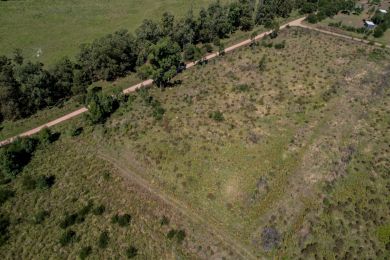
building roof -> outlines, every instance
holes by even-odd
[[[376,24],[371,21],[365,21],[365,24],[371,26],[376,26],[374,25]]]
[[[379,9],[379,12],[384,13],[386,14],[387,12],[387,10],[383,9]]]

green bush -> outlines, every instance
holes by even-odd
[[[25,175],[24,177],[23,175],[22,181],[22,185],[25,190],[32,190],[36,188],[36,180],[30,175]]]
[[[103,249],[107,248],[109,241],[109,235],[107,231],[103,231],[100,235],[99,237],[98,244],[99,248]]]
[[[15,192],[13,190],[7,189],[0,189],[0,206],[4,204],[9,198],[10,200],[10,198],[15,196]]]
[[[248,92],[250,88],[249,87],[247,84],[240,84],[236,86],[232,89],[236,92]]]
[[[47,217],[51,214],[49,212],[45,210],[42,210],[40,211],[36,214],[34,215],[33,219],[33,223],[36,224],[42,224],[46,218]]]
[[[53,175],[49,176],[45,176],[41,175],[37,177],[36,182],[36,187],[40,189],[48,189],[52,187],[54,185],[55,181],[55,176]]]
[[[169,220],[166,216],[163,216],[160,222],[160,224],[161,226],[166,225],[168,225],[170,221]]]
[[[127,258],[129,258],[130,259],[135,257],[135,255],[136,257],[138,253],[138,249],[133,246],[131,246],[126,250],[126,254]]]
[[[37,140],[30,138],[23,138],[15,141],[11,144],[5,147],[1,148],[0,153],[0,167],[4,174],[9,177],[15,177],[30,161],[35,150],[37,145]]]
[[[82,247],[79,253],[79,258],[82,260],[86,259],[92,252],[92,247],[90,246],[84,246],[86,247]]]
[[[100,205],[100,206],[95,207],[92,212],[94,215],[101,215],[103,214],[105,210],[105,206],[104,205]]]
[[[129,224],[131,220],[131,215],[128,214],[120,215],[117,214],[113,216],[111,220],[113,224],[114,223],[117,224],[122,227],[129,225]]]
[[[6,243],[10,236],[9,237],[9,232],[10,220],[8,216],[3,214],[4,213],[0,213],[0,246],[4,245]]]
[[[213,111],[215,112],[211,112],[209,115],[210,118],[218,122],[224,121],[224,117],[222,113],[223,112],[217,111]]]
[[[285,41],[281,41],[283,42],[278,43],[277,42],[274,46],[275,49],[281,49],[285,48]]]
[[[186,236],[186,234],[184,230],[179,230],[171,229],[167,234],[167,238],[171,240],[174,238],[176,238],[176,240],[178,243],[182,243],[184,240]]]
[[[59,243],[62,245],[60,246],[65,246],[76,241],[76,232],[72,230],[66,230],[61,236],[59,240]]]

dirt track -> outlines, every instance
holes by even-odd
[[[38,127],[30,130],[18,135],[7,139],[0,142],[0,147],[13,142],[16,138],[21,137],[30,136],[38,132],[46,127],[50,127],[68,120],[81,114],[89,110],[84,107]],[[327,34],[343,38],[352,40],[363,43],[370,44],[370,42],[363,39],[359,39],[349,36],[320,29],[312,27],[302,23],[306,17],[302,17],[281,26],[280,29],[284,29],[288,26],[292,26],[305,28]],[[123,90],[123,94],[128,94],[133,92],[142,87],[149,86],[153,84],[153,79],[149,79]],[[243,41],[229,47],[225,49],[226,53],[230,52],[241,47],[249,45],[252,41],[251,38]],[[206,56],[203,60],[209,60],[217,57],[220,53],[216,52]],[[255,37],[255,40],[259,40],[270,33],[272,31],[268,31],[260,34]],[[191,63],[186,64],[186,69],[189,69],[201,61],[189,62]],[[378,43],[373,43],[377,46],[383,46]],[[386,44],[386,48],[390,48],[390,46]]]

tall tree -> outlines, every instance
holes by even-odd
[[[181,55],[181,50],[178,44],[174,42],[169,38],[164,38],[152,47],[150,55],[150,64],[152,71],[152,76],[154,80],[158,86],[165,86],[177,73],[179,67],[182,60]]]

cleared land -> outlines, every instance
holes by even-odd
[[[33,61],[40,61],[47,65],[51,64],[65,56],[73,58],[82,43],[88,43],[102,36],[122,28],[134,32],[144,19],[159,19],[164,11],[168,11],[179,17],[183,16],[192,7],[196,13],[201,7],[206,7],[212,0],[166,0],[162,1],[144,0],[90,0],[76,1],[54,0],[31,0],[27,1],[0,1],[0,31],[1,39],[0,44],[1,54],[10,55],[15,48],[21,48],[26,58]]]
[[[257,257],[301,258],[316,257],[335,258],[349,257],[386,259],[389,255],[390,236],[389,185],[389,120],[388,116],[390,71],[389,51],[299,28],[290,28],[280,32],[278,38],[264,41],[259,45],[238,50],[180,74],[174,87],[162,90],[153,87],[132,94],[104,125],[88,126],[81,119],[55,129],[62,133],[60,140],[37,151],[30,163],[16,179],[1,187],[15,190],[16,196],[3,204],[3,211],[11,215],[12,223],[9,242],[0,253],[6,258],[30,257],[39,253],[33,238],[39,238],[40,251],[52,256],[75,256],[82,246],[92,245],[92,257],[123,257],[128,246],[133,245],[139,249],[139,258],[181,257],[224,258],[232,259]],[[108,210],[102,216],[88,215],[84,221],[71,226],[81,238],[62,248],[58,240],[63,231],[59,225],[67,212],[79,211],[90,200],[96,205],[104,204]],[[28,191],[23,183],[26,175],[55,175],[55,184],[48,190]],[[109,220],[116,213],[133,215],[131,226],[119,227]],[[99,234],[107,229],[112,240],[106,249],[98,249]],[[158,100],[166,111],[162,120],[155,119],[151,100]],[[29,220],[41,210],[53,212],[38,226]],[[170,229],[185,230],[186,237],[181,243],[169,237]],[[77,137],[67,137],[68,127],[84,127],[83,133]],[[169,218],[169,225],[160,226],[164,215]]]

